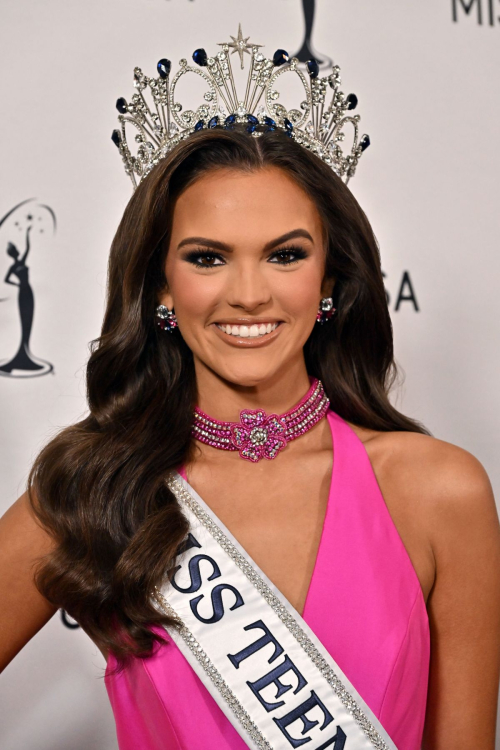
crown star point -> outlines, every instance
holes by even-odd
[[[259,44],[249,44],[248,42],[251,36],[244,37],[242,32],[241,23],[239,23],[238,32],[237,36],[235,37],[231,35],[232,42],[227,45],[231,50],[231,54],[238,53],[240,57],[241,69],[244,69],[244,53],[251,54],[251,50],[254,48],[259,48],[263,46]]]

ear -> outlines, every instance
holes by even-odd
[[[159,305],[161,304],[166,306],[170,311],[174,306],[174,301],[169,289],[168,285],[167,283],[161,291],[158,296],[158,300],[157,304]]]
[[[336,281],[336,277],[324,277],[321,288],[321,294],[322,298],[327,298],[333,296],[333,291]]]

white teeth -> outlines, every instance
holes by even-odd
[[[259,324],[261,325],[254,324],[250,326],[243,325],[239,326],[235,325],[222,325],[216,324],[220,330],[229,335],[246,338],[258,338],[268,334],[275,330],[279,326],[278,322],[273,324],[269,323],[267,324]]]

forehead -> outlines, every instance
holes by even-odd
[[[316,241],[320,241],[322,234],[322,222],[315,204],[304,190],[284,171],[275,167],[266,167],[252,172],[223,169],[212,171],[202,176],[179,196],[174,209],[172,231],[172,244],[180,241],[183,236],[193,235],[204,236],[229,242],[244,242],[245,238],[251,238],[253,243],[261,238],[264,243],[272,237],[279,236],[299,227],[307,229]]]

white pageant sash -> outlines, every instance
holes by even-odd
[[[168,632],[233,726],[251,749],[280,750],[304,747],[310,750],[398,750],[376,717],[300,615],[251,559],[242,547],[188,483],[177,472],[166,482],[177,498],[190,526],[190,532],[179,554],[173,579],[154,595],[158,606],[182,621],[181,629],[167,628]],[[200,741],[202,745],[203,729],[200,725]],[[332,613],[324,616],[337,616],[332,605]]]

